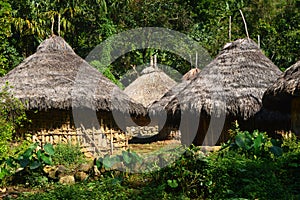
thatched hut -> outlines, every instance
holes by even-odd
[[[180,134],[178,130],[180,122],[178,110],[176,114],[175,113],[166,111],[166,106],[170,103],[176,104],[177,103],[176,99],[174,99],[179,91],[183,90],[190,82],[193,79],[199,74],[201,70],[200,69],[196,67],[197,68],[193,68],[183,75],[182,79],[182,82],[175,85],[164,94],[160,99],[155,101],[149,106],[148,111],[152,118],[155,118],[160,128],[159,134],[156,135],[151,138],[148,139],[148,141],[153,141],[170,139],[180,136]],[[171,107],[173,106],[168,105]]]
[[[37,49],[36,53],[27,58],[18,66],[1,79],[1,84],[7,82],[13,87],[11,90],[15,97],[21,100],[24,104],[27,110],[27,117],[33,121],[26,126],[26,131],[32,133],[34,138],[42,143],[49,142],[53,143],[57,142],[70,141],[87,140],[86,143],[95,144],[95,140],[99,146],[105,146],[107,142],[114,143],[114,147],[121,146],[124,144],[118,144],[117,138],[125,138],[124,134],[117,125],[112,112],[127,116],[126,113],[136,114],[136,115],[145,113],[143,106],[134,102],[115,85],[94,68],[89,65],[86,61],[79,57],[65,41],[64,39],[58,36],[53,36],[41,43]],[[92,129],[90,136],[78,131],[79,128],[86,129]],[[102,139],[106,136],[107,141]]]
[[[255,42],[250,39],[239,39],[231,43],[226,44],[218,56],[199,73],[197,77],[193,79],[187,84],[172,98],[168,104],[163,106],[168,112],[176,113],[180,113],[180,129],[183,143],[188,144],[193,143],[197,145],[214,145],[217,143],[224,142],[228,137],[228,131],[232,126],[232,122],[238,120],[242,129],[251,129],[254,125],[254,116],[260,109],[262,105],[261,101],[263,94],[268,87],[272,85],[281,72],[261,51]]]
[[[273,114],[271,127],[287,131],[291,130],[299,136],[300,134],[300,61],[299,61],[293,65],[286,70],[277,80],[274,84],[267,89],[263,97],[263,106],[266,111]],[[279,121],[277,120],[278,116],[285,116],[285,118]]]
[[[129,85],[125,88],[124,92],[136,101],[142,104],[146,108],[150,105],[155,101],[159,99],[172,87],[177,83],[172,79],[160,69],[156,65],[156,57],[154,57],[154,62],[151,57],[150,66],[142,70],[140,76]],[[136,143],[142,143],[145,141],[144,138],[148,138],[158,133],[159,128],[158,125],[158,119],[152,118],[151,123],[148,116],[144,117],[140,117],[137,121],[138,124],[143,126],[138,126],[126,127],[129,133],[137,137],[129,142]]]
[[[142,70],[141,75],[123,90],[125,93],[136,101],[142,104],[146,108],[150,105],[155,101],[159,99],[171,88],[177,83],[172,79],[160,69],[154,66],[150,66]]]

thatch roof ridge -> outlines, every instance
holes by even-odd
[[[142,75],[158,72],[162,72],[162,70],[156,67],[149,66],[151,67],[146,67],[146,68],[142,70],[140,74]]]
[[[36,53],[53,53],[57,52],[70,53],[75,54],[75,53],[72,48],[63,38],[59,36],[54,35],[49,38],[48,38],[41,43],[38,47]]]
[[[293,97],[300,97],[300,61],[298,61],[287,69],[285,71],[276,81],[273,85],[268,88],[264,94],[263,99],[263,103],[264,107],[269,109],[276,110],[289,111],[290,107],[290,102]]]
[[[188,81],[182,81],[182,82],[177,84],[167,91],[160,99],[155,101],[149,106],[148,111],[149,112],[152,114],[156,114],[167,109],[167,105],[170,108],[175,109],[170,112],[175,112],[176,106],[179,103],[177,98],[176,97],[177,94],[187,86],[190,82],[190,80],[186,80]]]
[[[129,85],[125,88],[124,92],[129,96],[138,102],[142,103],[145,107],[147,107],[160,98],[166,92],[177,83],[161,70],[157,68],[151,66],[144,69],[142,75],[140,76]]]
[[[20,99],[25,105],[26,109],[36,109],[40,110],[55,109],[70,109],[76,107],[87,107],[98,110],[108,110],[106,111],[116,110],[128,113],[144,113],[145,111],[142,105],[136,103],[125,94],[114,84],[97,70],[89,65],[87,62],[74,53],[70,46],[60,36],[53,36],[41,43],[36,53],[25,59],[22,63],[12,70],[5,76],[1,80],[1,84],[8,82],[13,88],[11,89],[15,97]],[[111,94],[114,90],[114,96]]]
[[[225,45],[222,50],[212,62],[202,69],[198,76],[194,79],[183,89],[176,95],[177,101],[180,102],[180,106],[172,101],[166,107],[167,110],[175,110],[180,108],[180,110],[192,110],[196,112],[204,111],[210,114],[213,110],[220,113],[222,106],[225,102],[226,113],[241,117],[246,119],[254,115],[261,107],[261,99],[264,92],[276,79],[281,73],[279,69],[265,56],[263,54],[254,41],[248,39],[239,39],[231,43]]]
[[[183,75],[182,80],[183,81],[185,81],[190,80],[194,78],[199,74],[201,70],[198,68],[192,68],[192,69],[188,71],[188,72]]]

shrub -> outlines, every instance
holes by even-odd
[[[25,110],[23,105],[18,99],[14,98],[12,94],[9,91],[10,87],[7,82],[6,84],[2,89],[0,92],[0,160],[9,156],[10,144],[12,141],[18,127],[20,127],[22,122],[26,120]]]
[[[55,153],[53,157],[53,163],[56,165],[63,165],[66,167],[71,167],[82,163],[86,161],[84,156],[82,152],[81,151],[80,147],[78,144],[74,145],[69,143],[67,144],[61,143],[57,145],[56,145],[54,149],[55,149]]]
[[[206,198],[209,194],[209,189],[211,182],[209,173],[211,166],[204,154],[200,151],[200,147],[191,146],[191,147],[186,149],[185,153],[178,159],[173,163],[162,169],[158,172],[153,172],[154,181],[164,186],[167,191],[171,192],[175,192],[182,193],[187,196],[191,198]]]
[[[223,145],[222,150],[226,149],[227,148],[232,151],[239,152],[239,153],[244,155],[249,158],[258,158],[271,159],[275,156],[276,157],[281,156],[283,152],[281,147],[280,147],[282,142],[279,140],[272,139],[264,132],[260,132],[256,130],[251,133],[247,131],[241,131],[237,122],[235,124],[235,128],[232,132],[232,136],[230,140],[225,144]]]

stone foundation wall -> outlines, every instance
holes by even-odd
[[[134,137],[148,137],[158,134],[159,128],[158,130],[158,126],[133,126],[129,127],[126,127],[126,131],[129,136]]]
[[[132,137],[150,137],[159,134],[159,129],[158,125],[156,126],[135,126],[127,127],[126,130],[127,134]],[[173,129],[169,129],[167,135],[165,139],[173,139],[180,140],[180,131]]]

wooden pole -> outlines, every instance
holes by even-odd
[[[153,60],[153,56],[150,56],[150,67],[154,67]]]
[[[60,26],[61,14],[59,12],[58,17],[58,36],[60,36]]]
[[[240,12],[244,23],[246,33],[248,40],[250,40],[249,33],[248,34],[247,24],[242,11],[239,9]]]
[[[195,67],[198,68],[198,52],[196,52],[196,56]]]
[[[111,128],[110,129],[110,140],[111,152],[111,156],[113,153],[113,134]]]
[[[51,29],[51,34],[53,37],[54,33],[54,22],[55,24],[54,15],[51,20],[52,20]]]
[[[189,55],[191,68],[192,70],[192,57],[190,53]]]
[[[157,68],[157,55],[155,53],[154,58],[154,68]]]
[[[229,20],[229,42],[231,42],[231,23],[232,17],[230,15]]]
[[[260,35],[258,35],[258,46],[260,49]]]

